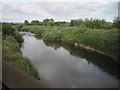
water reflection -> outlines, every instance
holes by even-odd
[[[68,45],[64,43],[58,42],[48,42],[41,40],[37,39],[33,36],[29,36],[28,34],[23,36],[24,40],[21,50],[24,56],[26,56],[30,58],[34,66],[38,69],[41,79],[42,82],[49,85],[50,87],[65,88],[79,88],[77,87],[84,88],[104,88],[108,87],[110,88],[114,87],[118,87],[118,81],[117,72],[118,64],[111,59],[103,55],[98,54],[93,52],[89,52],[83,49],[74,48],[73,46]]]
[[[119,74],[118,71],[119,73],[118,67],[119,69],[119,64],[116,62],[111,58],[107,56],[94,52],[81,48],[77,48],[77,46],[75,49],[75,47],[71,45],[67,45],[66,43],[58,42],[49,42],[51,41],[47,42],[49,41],[44,41],[45,45],[50,46],[48,47],[52,47],[56,50],[60,48],[61,47],[65,48],[68,52],[69,51],[70,54],[76,56],[86,59],[88,62],[89,65],[90,63],[95,65],[96,66],[97,66],[104,71],[112,75],[114,75],[114,76],[119,78]]]

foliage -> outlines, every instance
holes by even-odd
[[[17,25],[18,26],[13,26],[9,23],[3,23],[2,25],[3,25],[2,27],[2,31],[4,36],[6,35],[10,35],[15,37],[14,38],[20,43],[21,42],[23,42],[23,38],[22,37],[18,31],[19,30],[19,26]],[[3,37],[3,39],[4,39],[4,38]]]
[[[106,22],[104,19],[100,20],[101,19],[97,19],[89,18],[91,19],[85,18],[84,20],[80,19],[72,20],[71,19],[70,26],[75,26],[79,27],[77,26],[82,27],[86,27],[94,29],[108,29],[112,28],[112,24],[109,23],[111,22]]]
[[[49,31],[43,32],[42,36],[43,38],[43,40],[52,41],[57,41],[61,40],[62,36],[60,31],[56,30],[51,30],[53,31]]]
[[[58,21],[60,22],[54,22],[53,26],[67,26],[67,22],[63,21]]]
[[[20,43],[24,41],[21,35],[18,31],[14,31],[12,34],[16,40]]]
[[[9,23],[2,23],[2,29],[3,35],[11,35],[11,33],[15,30],[11,27],[13,26]]]
[[[120,17],[115,17],[115,19],[113,21],[113,25],[115,28],[119,28],[120,30]]]
[[[25,25],[29,25],[30,24],[27,19],[26,21],[25,19],[24,23]]]
[[[14,37],[10,36],[6,36],[6,39],[4,39],[2,45],[3,43],[2,47],[3,46],[2,52],[3,54],[2,58],[3,56],[3,60],[4,60],[10,64],[23,71],[36,78],[39,79],[39,76],[37,71],[33,66],[28,58],[22,56],[22,55],[19,50],[20,50],[19,45],[19,44]]]
[[[71,20],[70,25],[71,26],[78,26],[83,25],[83,20],[81,19],[77,19],[79,20]]]
[[[69,44],[76,45],[79,47],[81,46],[81,44],[85,46],[89,46],[95,49],[106,53],[114,57],[117,57],[118,51],[120,51],[118,47],[118,37],[120,37],[116,28],[119,28],[120,24],[119,19],[119,17],[117,17],[113,20],[113,24],[112,22],[107,22],[106,20],[102,19],[97,19],[89,18],[91,19],[85,18],[84,20],[82,19],[71,20],[70,22],[60,21],[54,21],[53,19],[49,19],[47,18],[42,21],[34,20],[30,23],[27,21],[26,22],[30,24],[25,24],[21,27],[18,30],[19,25],[17,26],[18,25],[14,26],[17,28],[14,30],[24,31],[28,31],[34,33],[38,36],[43,38],[43,40],[48,41],[61,41]],[[17,34],[16,36],[18,36]]]
[[[79,48],[81,44],[86,45],[84,46],[89,46],[95,49],[106,53],[114,57],[117,57],[118,51],[118,30],[116,29],[93,29],[89,28],[75,27],[76,26],[72,27],[68,27],[54,26],[55,27],[51,26],[24,26],[24,29],[27,29],[27,31],[33,31],[33,33],[37,33],[38,34],[42,29],[42,33],[39,36],[43,38],[43,40],[48,41],[60,41],[70,44],[75,45],[76,43]]]
[[[16,25],[12,25],[12,28],[16,30],[17,31],[21,31],[22,27],[25,25],[21,24],[18,24]]]
[[[19,29],[23,27],[20,25],[15,25],[15,26],[9,23],[3,23],[2,26],[2,31],[3,35],[2,40],[3,38],[2,43],[2,54],[3,60],[4,60],[14,66],[21,70],[22,70],[33,76],[38,79],[39,79],[39,76],[37,71],[33,66],[28,58],[23,57],[21,53],[20,52],[20,44],[23,40],[23,39],[19,32],[17,31],[19,30],[21,30]],[[1,48],[1,44],[0,46]]]
[[[92,18],[88,19],[90,18],[80,19],[82,18],[78,19],[76,19],[69,21],[71,22],[61,21],[54,21],[54,19],[50,18],[52,19],[47,18],[42,21],[36,20],[32,20],[30,24],[27,20],[24,21],[24,25],[32,25],[47,26],[60,26],[67,27],[65,26],[70,27],[68,26],[73,27],[73,26],[78,27],[82,27],[83,29],[83,27],[87,28],[98,29],[110,29],[114,27],[117,28],[120,26],[118,20],[119,22],[119,17],[117,17],[113,20],[113,24],[112,22],[107,22],[106,20],[102,19],[94,19]]]
[[[54,20],[53,19],[49,19],[47,18],[43,20],[43,25],[46,26],[53,26]]]
[[[31,25],[43,25],[39,22],[41,21],[36,20],[32,20],[31,23]]]
[[[56,21],[55,23],[54,19],[50,18],[52,19],[45,18],[47,19],[45,19],[42,21],[36,20],[32,20],[30,24],[27,19],[26,21],[25,19],[24,24],[25,25],[34,25],[47,26],[69,26],[69,23],[64,21]]]

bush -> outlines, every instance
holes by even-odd
[[[17,31],[14,31],[12,34],[19,43],[23,42],[24,41],[21,34]]]
[[[11,27],[13,26],[9,23],[3,23],[2,25],[2,29],[3,35],[11,35],[11,33],[15,30]]]
[[[42,34],[43,40],[50,41],[54,41],[55,37],[54,37],[52,32],[47,31]]]

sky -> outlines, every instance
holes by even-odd
[[[33,21],[31,20],[36,20],[43,21],[43,19],[48,18],[52,18],[56,21],[70,21],[72,19],[87,18],[91,18],[106,19],[107,21],[111,21],[115,18],[114,17],[118,16],[118,1],[120,0],[2,0],[0,3],[0,9],[1,7],[0,14],[0,21],[7,22],[24,22],[24,20]]]

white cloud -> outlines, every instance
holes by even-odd
[[[23,21],[24,19],[33,20],[31,19],[36,19],[43,20],[45,18],[54,18],[56,20],[64,20],[68,21],[72,19],[79,18],[91,17],[100,18],[104,18],[108,20],[112,20],[117,14],[117,3],[111,2],[105,2],[107,0],[104,0],[104,2],[34,2],[28,0],[25,2],[17,2],[22,0],[14,0],[14,2],[1,2],[2,6],[2,15],[3,21]],[[10,1],[12,0],[8,0],[6,1]]]

